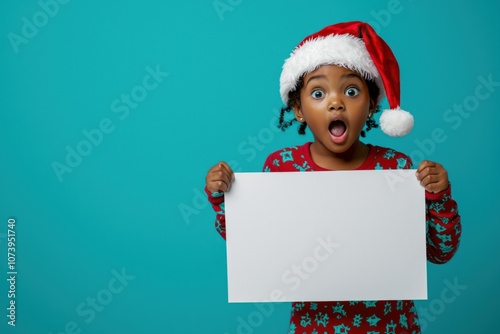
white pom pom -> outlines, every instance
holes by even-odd
[[[393,109],[385,109],[380,117],[380,123],[382,131],[388,135],[394,137],[399,137],[403,136],[407,134],[412,130],[414,123],[414,119],[412,115],[408,112],[403,110],[399,108]]]

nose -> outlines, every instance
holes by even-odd
[[[337,94],[333,94],[335,95],[332,95],[329,101],[329,107],[328,105],[329,111],[341,110],[344,110],[344,106],[342,98]]]

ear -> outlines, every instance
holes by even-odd
[[[301,123],[304,123],[304,117],[301,109],[299,105],[297,105],[293,107],[293,109],[295,117],[296,120]]]
[[[370,117],[374,115],[377,105],[377,104],[376,100],[372,99],[370,99],[369,108],[369,115],[372,115],[368,117]]]

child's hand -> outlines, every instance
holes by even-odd
[[[448,176],[447,172],[442,165],[431,161],[424,160],[419,164],[417,171],[416,176],[422,186],[429,192],[433,193],[437,193],[445,190],[449,187],[449,183]]]
[[[211,192],[224,192],[229,191],[231,184],[234,179],[234,174],[232,170],[228,164],[224,162],[221,162],[209,169],[206,178],[206,185],[207,189]]]

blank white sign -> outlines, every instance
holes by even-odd
[[[415,176],[415,170],[378,170],[373,171],[292,172],[272,173],[236,173],[231,190],[225,194],[227,245],[228,294],[229,302],[323,301],[427,299],[426,260],[425,193]]]

